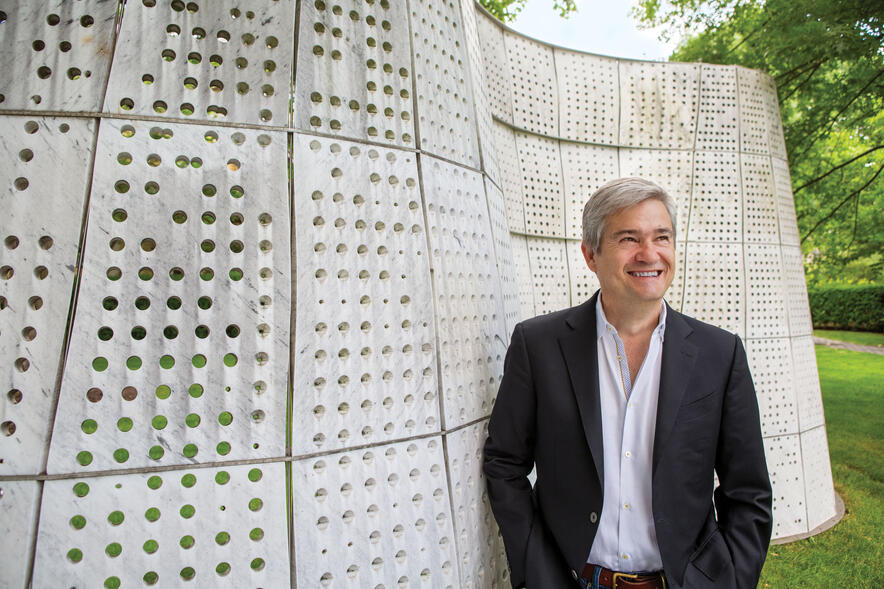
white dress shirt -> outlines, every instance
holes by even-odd
[[[596,306],[599,379],[602,425],[604,472],[603,507],[597,532],[587,562],[622,572],[645,572],[662,570],[662,564],[652,512],[652,463],[666,313],[666,304],[662,305],[658,324],[652,335],[646,356],[637,374],[635,383],[631,382],[625,349],[616,329],[606,320],[600,295]]]

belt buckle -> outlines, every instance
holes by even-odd
[[[638,574],[632,574],[612,571],[612,589],[618,589],[618,582],[619,578],[636,580],[639,576]]]

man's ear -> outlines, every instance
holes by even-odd
[[[591,271],[596,272],[596,265],[595,252],[591,249],[586,246],[585,242],[581,242],[581,249],[582,253],[587,265]]]

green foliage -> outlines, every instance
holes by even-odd
[[[884,398],[881,394],[880,384],[884,378],[884,356],[839,350],[816,346],[817,360],[825,410],[827,434],[835,488],[845,502],[846,514],[834,528],[813,537],[785,545],[771,546],[758,588],[767,589],[802,587],[884,587],[884,576],[880,564],[884,556],[884,543],[880,542],[880,531],[884,525],[884,436]]]
[[[808,289],[808,293],[814,328],[831,328],[862,331],[884,332],[884,285],[814,287]]]
[[[527,2],[527,0],[479,0],[480,4],[491,14],[502,22],[512,22]],[[575,0],[553,0],[553,9],[557,11],[562,18],[567,18],[573,13],[577,11],[577,6]]]
[[[741,65],[770,72],[777,84],[802,246],[808,258],[807,271],[809,284],[884,282],[884,173],[884,4],[879,0],[640,0],[632,14],[645,26],[666,26],[666,35],[686,37],[671,59]]]

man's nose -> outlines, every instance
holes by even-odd
[[[636,261],[645,262],[656,262],[659,258],[659,254],[656,249],[653,242],[650,240],[640,240],[634,256]]]

